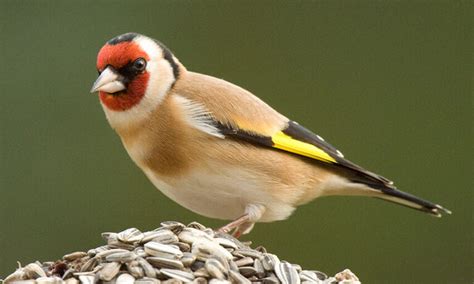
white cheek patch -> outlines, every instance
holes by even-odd
[[[143,36],[139,36],[133,40],[140,46],[140,48],[149,55],[149,59],[147,63],[146,71],[150,74],[147,87],[144,95],[140,102],[127,110],[121,111],[117,111],[111,110],[103,104],[102,105],[110,124],[114,128],[126,127],[146,119],[157,107],[168,93],[175,80],[172,67],[168,61],[163,58],[163,50],[151,39]]]
[[[164,98],[171,87],[175,81],[175,79],[172,68],[168,61],[162,58],[158,60],[150,60],[147,66],[147,70],[150,75],[147,88],[143,100],[150,100],[155,105],[159,104]]]

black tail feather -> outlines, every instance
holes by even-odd
[[[340,173],[339,174],[346,176],[347,179],[357,184],[362,184],[374,190],[373,192],[368,194],[373,197],[378,198],[411,208],[425,212],[437,217],[441,217],[444,214],[451,214],[451,211],[443,207],[442,206],[420,198],[411,194],[398,190],[390,180],[381,176],[366,170],[359,166],[341,158],[342,160],[332,168]]]
[[[376,197],[378,198],[395,203],[402,205],[425,212],[440,218],[444,214],[451,214],[451,211],[439,205],[399,190],[395,188],[384,187],[382,188],[377,188],[384,194]]]

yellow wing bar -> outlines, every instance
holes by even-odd
[[[324,162],[331,163],[337,163],[335,159],[321,149],[311,144],[300,141],[293,138],[280,131],[275,134],[271,137],[273,143],[273,147],[276,148],[293,153],[304,156],[319,160]]]

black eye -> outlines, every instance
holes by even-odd
[[[136,59],[133,63],[133,69],[137,71],[141,71],[145,70],[146,66],[146,60],[142,58],[140,58]]]

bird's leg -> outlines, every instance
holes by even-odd
[[[250,232],[253,228],[255,224],[254,222],[245,222],[236,228],[232,234],[235,238],[239,238],[242,235],[250,233]]]
[[[265,207],[262,205],[252,204],[247,205],[245,210],[245,214],[228,224],[222,227],[217,231],[227,233],[234,229],[233,236],[238,238],[241,234],[248,234],[252,230],[254,225],[262,216],[265,211]]]
[[[224,233],[228,233],[234,229],[238,228],[241,225],[249,221],[249,217],[250,219],[248,212],[240,217],[224,226],[218,229],[218,232]]]

